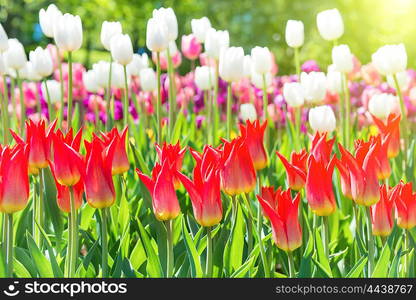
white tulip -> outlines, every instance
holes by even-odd
[[[207,32],[206,34],[205,45],[205,50],[209,58],[219,59],[220,54],[222,49],[227,49],[229,46],[229,35],[228,31],[219,31],[221,30],[216,31],[214,28],[210,28]]]
[[[86,88],[86,90],[92,93],[97,93],[100,88],[99,84],[97,83],[97,79],[96,70],[92,70],[94,69],[88,71],[83,74],[83,82]]]
[[[106,61],[100,61],[92,65],[92,70],[94,70],[96,76],[95,80],[98,86],[102,88],[108,88],[109,74],[110,63]]]
[[[7,34],[4,29],[2,25],[0,23],[0,53],[1,53],[5,52],[8,48],[8,38]]]
[[[81,19],[78,15],[75,16],[67,13],[57,18],[56,22],[54,25],[53,31],[55,42],[57,46],[60,50],[67,51],[75,51],[79,49],[82,45],[83,35]]]
[[[153,18],[157,19],[163,22],[167,25],[168,35],[168,37],[169,41],[173,41],[177,39],[178,35],[178,25],[176,16],[172,8],[167,8],[161,7],[161,8],[153,10]]]
[[[192,32],[198,40],[199,42],[204,43],[206,38],[207,32],[211,27],[211,23],[207,17],[203,17],[199,19],[193,19],[191,20],[191,24]]]
[[[263,89],[264,82],[262,81],[265,80],[266,88],[270,87],[272,84],[272,76],[270,72],[265,74],[260,74],[254,71],[256,70],[252,69],[251,76],[251,82],[259,89]],[[264,79],[263,77],[264,75]]]
[[[116,88],[124,88],[125,86],[124,70],[122,65],[118,63],[114,62],[112,64],[111,86],[112,86]],[[127,78],[129,85],[129,82],[130,78]]]
[[[133,58],[133,48],[131,40],[128,34],[119,34],[112,37],[111,42],[111,54],[113,58],[113,60],[125,66],[131,62]]]
[[[41,81],[43,77],[43,76],[39,74],[34,66],[33,62],[29,61],[28,61],[25,70],[26,68],[26,71],[25,78],[31,81]],[[21,72],[19,75],[22,76]]]
[[[259,47],[257,46],[251,50],[252,66],[253,70],[257,73],[260,74],[264,74],[269,73],[272,67],[272,57],[270,52],[268,48],[266,47]]]
[[[309,123],[313,131],[321,133],[330,133],[336,129],[336,120],[335,115],[331,107],[327,105],[321,105],[323,106],[318,106],[310,109],[309,114]]]
[[[289,106],[294,108],[301,107],[304,103],[305,99],[304,98],[304,93],[303,88],[301,84],[297,82],[291,82],[289,83],[285,83],[283,89],[283,95],[286,102]]]
[[[41,47],[37,47],[34,51],[30,51],[29,56],[30,62],[31,62],[34,69],[41,77],[46,77],[52,74],[53,70],[53,64],[52,59],[50,53],[48,49],[42,49]]]
[[[289,47],[296,48],[301,47],[304,43],[304,25],[302,21],[290,20],[289,19],[286,25],[285,35],[286,43],[287,43]]]
[[[111,50],[111,40],[113,37],[122,33],[122,27],[120,22],[114,22],[104,21],[102,24],[100,36],[101,42],[105,49],[109,51]]]
[[[143,68],[147,68],[149,65],[148,55],[145,53],[141,54],[143,55],[135,54],[133,54],[133,58],[131,62],[127,65],[127,71],[130,75],[135,76],[139,76],[140,72]]]
[[[7,73],[7,69],[6,65],[4,61],[3,55],[0,52],[0,76],[2,76],[6,74]]]
[[[212,67],[204,66],[199,66],[201,67],[196,67],[195,72],[195,77],[194,79],[195,83],[199,89],[205,91],[209,90],[214,86],[214,82],[215,74],[214,70]]]
[[[61,83],[55,80],[47,80],[46,83],[47,87],[47,90],[46,89],[45,82],[42,82],[41,89],[42,89],[42,93],[46,99],[47,96],[47,92],[49,93],[50,102],[55,103],[61,100]]]
[[[165,22],[154,18],[149,19],[147,24],[146,39],[146,46],[152,51],[156,52],[160,52],[164,50],[168,47],[169,43],[168,34],[168,28]]]
[[[251,77],[252,69],[252,60],[250,55],[245,55],[244,58],[243,66],[244,72],[244,77],[249,78]]]
[[[327,78],[327,90],[331,92],[333,94],[337,94],[342,92],[342,75],[340,72],[336,71],[333,65],[332,65],[328,67],[328,70],[326,78]]]
[[[40,26],[44,35],[50,38],[54,38],[54,27],[56,23],[58,20],[62,15],[61,11],[53,4],[50,4],[47,8],[46,10],[42,8],[39,12],[39,20]]]
[[[322,72],[312,72],[308,73],[302,72],[300,81],[303,88],[304,92],[305,99],[307,103],[318,103],[322,101],[325,97],[326,93],[326,75]]]
[[[344,31],[344,26],[343,22],[342,17],[338,9],[329,9],[318,13],[317,18],[317,25],[319,32],[323,39],[331,41],[331,40],[335,40],[339,38],[343,35]]]
[[[243,78],[244,74],[244,51],[242,47],[231,47],[227,49],[222,49],[219,60],[219,73],[222,79],[228,82],[234,82],[238,81]]]
[[[392,75],[401,72],[405,71],[407,66],[407,55],[406,50],[403,44],[397,45],[386,45],[378,49],[372,56],[372,62],[376,69],[383,75]]]
[[[332,60],[336,71],[343,73],[348,73],[352,71],[353,67],[353,56],[348,46],[349,45],[338,45],[340,46],[335,46],[332,50]]]
[[[139,77],[142,90],[146,92],[152,92],[156,90],[157,88],[157,76],[155,72],[152,68],[145,68],[140,71],[140,75]]]
[[[9,39],[8,42],[9,47],[8,48],[6,52],[4,52],[4,59],[7,67],[11,69],[18,70],[25,68],[27,61],[27,59],[23,45],[16,39]]]
[[[394,107],[397,103],[398,101],[397,97],[391,94],[385,93],[380,93],[382,94],[377,94],[372,96],[368,104],[368,109],[370,113],[378,118],[382,119],[386,119],[392,111]]]
[[[403,72],[396,73],[396,75],[397,81],[401,90],[406,90],[408,87],[411,79],[408,74],[407,71],[403,71]],[[392,75],[387,75],[387,81],[390,87],[395,88],[396,88],[396,85],[394,79]]]
[[[253,104],[251,103],[245,103],[240,105],[240,116],[243,122],[245,122],[248,120],[252,122],[256,120],[257,118],[257,113],[255,108]]]

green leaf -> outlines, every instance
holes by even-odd
[[[196,247],[186,227],[185,220],[186,219],[183,219],[182,224],[182,232],[186,247],[188,256],[191,266],[191,276],[194,278],[200,278],[204,276],[202,269],[200,261],[200,258],[196,249]]]
[[[242,265],[242,261],[244,246],[244,227],[245,229],[244,218],[239,204],[237,206],[236,220],[233,223],[232,229],[224,251],[224,268],[227,273],[226,275],[230,275],[234,271],[238,269]]]
[[[327,277],[333,277],[331,270],[331,269],[328,258],[325,253],[322,240],[319,231],[318,227],[315,231],[315,241],[317,253],[317,258],[319,259],[315,262],[319,262],[319,267],[325,271],[323,272],[329,276]]]
[[[382,278],[387,277],[389,267],[390,263],[390,257],[391,251],[389,246],[387,242],[381,252],[380,257],[377,263],[371,276],[373,278]]]
[[[141,239],[138,239],[135,246],[132,251],[130,255],[130,259],[129,259],[133,269],[139,269],[142,264],[146,261],[146,253],[142,243]]]
[[[27,242],[30,254],[37,268],[38,274],[39,272],[40,277],[49,278],[54,276],[50,261],[42,254],[32,237],[29,232],[26,233],[27,237]]]
[[[347,273],[345,277],[348,278],[358,278],[361,274],[368,260],[368,258],[364,256],[360,258],[351,270]]]

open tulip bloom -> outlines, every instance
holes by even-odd
[[[416,71],[407,68],[408,54],[403,43],[376,48],[370,62],[360,62],[354,53],[359,53],[355,43],[347,44],[348,27],[344,25],[342,11],[335,8],[323,11],[312,18],[314,26],[310,27],[307,18],[280,22],[286,43],[252,44],[249,49],[236,44],[235,27],[219,28],[221,18],[189,18],[189,24],[184,24],[183,12],[163,7],[152,10],[144,21],[146,28],[125,23],[127,19],[88,23],[88,31],[94,25],[98,31],[84,32],[81,17],[60,10],[52,3],[39,11],[39,32],[50,45],[43,48],[33,43],[26,47],[27,37],[9,37],[10,21],[0,27],[0,277],[25,277],[106,278],[129,277],[206,278],[415,277],[416,187],[416,138],[413,134],[416,121]],[[329,66],[302,59],[317,52],[311,51],[311,35],[326,45],[328,51],[315,59],[330,62]],[[88,36],[87,47],[101,47],[103,54],[87,56],[88,67],[76,61],[83,53],[83,35]],[[105,60],[94,61],[99,56]]]

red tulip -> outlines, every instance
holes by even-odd
[[[412,190],[412,182],[405,183],[401,182],[393,189],[397,190],[397,197],[395,203],[396,210],[397,214],[397,225],[400,227],[408,230],[416,226],[416,194]]]
[[[70,213],[70,192],[69,187],[60,184],[57,180],[53,170],[52,169],[52,174],[54,178],[57,191],[57,202],[58,206],[62,211],[66,213]],[[83,202],[82,198],[84,191],[84,181],[81,179],[78,183],[73,186],[74,196],[75,209],[79,209],[82,205],[82,201]]]
[[[222,207],[220,183],[220,176],[218,166],[220,155],[217,151],[210,146],[205,146],[202,156],[195,151],[191,150],[191,152],[196,161],[196,165],[193,172],[193,181],[181,173],[178,172],[178,176],[185,188],[189,193],[193,208],[195,218],[201,226],[212,226],[218,224],[222,218]]]
[[[397,191],[393,190],[387,191],[386,185],[382,185],[380,188],[380,201],[375,204],[375,205],[370,207],[371,212],[372,224],[372,231],[373,235],[380,236],[388,236],[391,232],[394,225],[393,210],[393,206],[397,195]]]
[[[252,160],[247,147],[246,140],[242,137],[237,137],[230,142],[223,140],[223,147],[221,151],[221,157],[220,161],[221,165],[221,184],[223,191],[232,196],[244,193],[249,193],[255,188],[256,182],[256,174]]]
[[[108,147],[113,143],[115,144],[115,150],[113,159],[112,164],[112,175],[122,174],[128,171],[130,167],[130,165],[126,151],[126,140],[127,132],[128,128],[126,126],[120,134],[117,128],[113,128],[109,133],[103,133],[104,144]]]
[[[29,195],[28,163],[28,147],[19,144],[12,148],[6,147],[1,151],[0,166],[0,210],[1,212],[10,214],[24,209],[27,204]]]
[[[401,115],[390,114],[387,120],[387,125],[381,120],[372,115],[373,120],[376,125],[380,131],[383,137],[390,135],[390,140],[388,146],[388,158],[392,158],[397,156],[400,150],[400,123]]]
[[[86,198],[89,204],[90,205],[95,208],[104,208],[109,207],[115,202],[115,190],[112,175],[112,168],[114,153],[117,144],[112,142],[108,148],[104,148],[103,142],[96,137],[94,137],[91,143],[85,142],[86,150],[87,148],[86,163],[86,169],[85,184]]]
[[[265,215],[271,222],[274,241],[279,248],[285,251],[292,251],[300,247],[302,243],[302,230],[298,218],[300,196],[299,194],[292,200],[290,189],[283,191],[279,188],[276,192],[273,188],[262,188],[262,195],[256,195],[262,207]]]
[[[253,162],[254,167],[256,170],[260,170],[266,167],[268,161],[267,154],[265,149],[263,139],[264,141],[264,136],[265,130],[267,126],[267,120],[261,124],[259,120],[255,120],[252,124],[248,119],[246,122],[246,126],[240,124],[240,131],[242,136],[245,140]]]
[[[56,120],[46,129],[45,121],[43,120],[36,123],[31,120],[26,122],[26,130],[27,136],[25,141],[16,133],[12,130],[10,130],[13,137],[18,144],[27,144],[29,147],[29,174],[38,174],[40,169],[48,167],[48,160],[50,155],[51,143],[51,132],[52,134],[56,125]]]
[[[335,138],[329,139],[328,141],[327,136],[327,134],[321,134],[317,131],[314,137],[313,137],[311,149],[310,153],[314,156],[316,160],[321,160],[325,163],[327,164],[331,160],[331,156],[332,150],[335,140]]]
[[[181,149],[179,141],[178,143],[174,145],[165,143],[161,147],[156,144],[156,149],[158,157],[160,164],[164,163],[165,159],[167,159],[170,167],[170,169],[180,172],[182,168],[183,159],[185,154],[186,148]],[[175,172],[173,172],[173,181],[175,189],[179,189],[181,185],[180,181],[177,177]]]
[[[152,178],[144,174],[138,169],[135,170],[148,190],[152,198],[152,201],[154,213],[157,219],[161,221],[170,220],[176,218],[180,213],[180,209],[173,182],[174,175],[177,171],[171,169],[167,158],[162,164],[156,163],[152,171]]]
[[[275,152],[282,162],[286,170],[287,174],[288,182],[289,186],[292,190],[299,191],[305,186],[307,169],[306,171],[306,164],[308,155],[306,151],[302,150],[300,153],[292,152],[291,157],[291,163],[281,154],[279,152]]]
[[[65,137],[59,129],[57,132],[52,135],[53,139],[53,161],[49,161],[50,165],[53,170],[56,179],[59,184],[67,186],[74,186],[80,181],[85,174],[85,164],[82,157],[78,152],[82,135],[81,129],[73,139],[72,131],[71,129]]]

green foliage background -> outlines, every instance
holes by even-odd
[[[215,28],[230,30],[231,45],[242,45],[247,53],[255,45],[268,46],[275,52],[281,73],[292,72],[292,53],[285,43],[284,36],[285,24],[288,19],[299,19],[305,23],[305,45],[302,49],[302,60],[315,59],[324,66],[330,62],[329,52],[331,45],[320,38],[316,28],[316,14],[322,10],[336,7],[341,11],[345,24],[345,33],[340,42],[349,44],[353,52],[364,62],[369,61],[372,53],[382,44],[405,42],[409,55],[409,65],[413,66],[413,54],[416,50],[416,44],[413,33],[416,23],[413,12],[416,12],[416,1],[410,0],[179,0],[158,1],[154,0],[58,0],[54,1],[32,0],[0,0],[0,21],[11,37],[17,37],[30,49],[36,46],[39,42],[34,37],[35,28],[38,21],[38,11],[53,2],[64,12],[81,15],[85,32],[83,50],[77,52],[77,58],[87,65],[103,57],[99,36],[102,20],[118,20],[122,22],[123,30],[131,35],[136,49],[145,46],[145,34],[146,22],[155,7],[166,6],[173,7],[178,17],[180,34],[185,34],[191,32],[190,23],[191,19],[207,15]],[[44,45],[49,41],[43,36],[39,44]],[[186,71],[186,64],[181,70]]]

